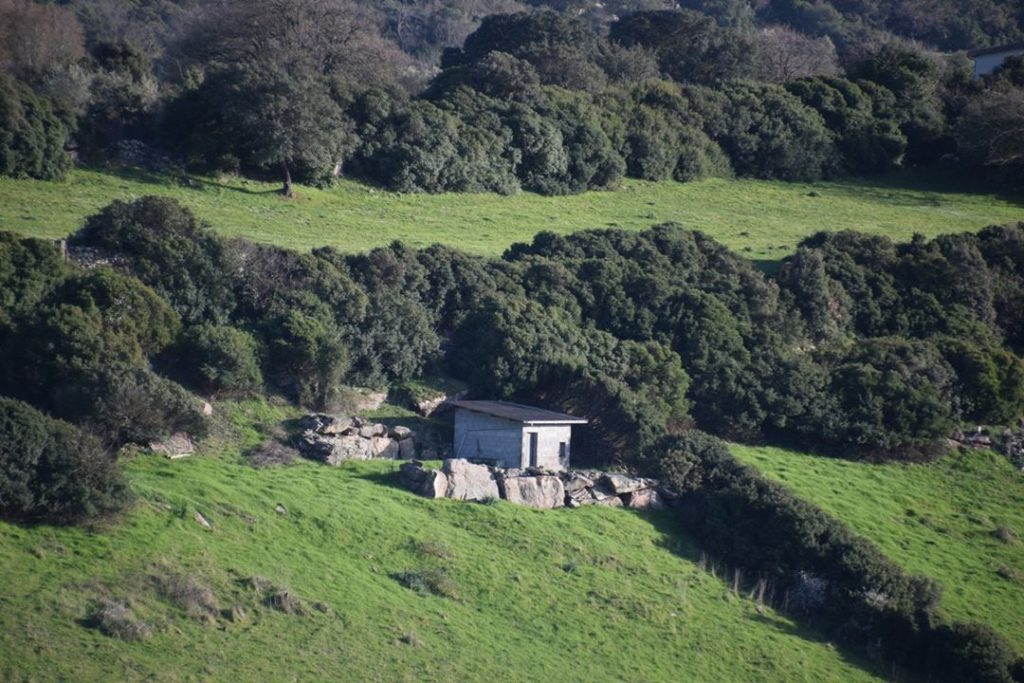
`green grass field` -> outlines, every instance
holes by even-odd
[[[874,465],[788,451],[776,448],[734,446],[736,455],[846,522],[855,531],[875,542],[885,553],[910,571],[937,579],[944,588],[943,603],[946,613],[954,618],[985,622],[998,629],[1019,649],[1024,649],[1024,477],[1003,457],[993,453],[973,451],[950,455],[937,463],[909,465],[901,464]]]
[[[669,516],[608,509],[536,511],[503,503],[488,505],[422,499],[392,485],[393,462],[352,463],[337,469],[305,461],[281,468],[256,471],[243,462],[238,446],[260,441],[252,424],[284,416],[263,404],[217,405],[231,413],[236,433],[191,459],[175,461],[140,454],[125,464],[138,501],[117,525],[100,531],[0,524],[0,679],[7,681],[620,681],[876,681],[875,675],[787,620],[731,593],[728,586],[698,566],[695,548],[674,533]],[[103,635],[86,625],[91,603],[101,597],[124,601],[154,630],[148,639],[129,641]],[[173,595],[159,592],[160,576],[186,575],[212,590],[220,610],[240,605],[245,619],[185,612]],[[306,615],[286,614],[262,603],[250,586],[253,575],[287,588],[306,605]],[[449,597],[419,593],[398,583],[395,573],[445,569]],[[194,521],[195,511],[211,520],[211,530]]]
[[[590,228],[615,227],[641,230],[659,222],[676,221],[707,233],[752,260],[775,261],[788,254],[801,239],[820,230],[854,229],[906,241],[916,232],[930,237],[945,233],[977,230],[987,225],[1024,220],[1024,200],[953,190],[948,182],[905,174],[878,181],[848,181],[807,184],[749,180],[709,180],[687,184],[626,180],[620,190],[561,197],[545,197],[526,193],[510,196],[487,194],[397,195],[345,180],[332,189],[299,188],[299,199],[289,202],[276,193],[278,185],[233,179],[221,181],[198,178],[199,188],[186,187],[175,178],[137,172],[114,173],[83,169],[72,172],[65,182],[0,179],[0,228],[33,236],[59,238],[80,227],[85,217],[114,200],[153,194],[171,196],[182,201],[226,236],[240,236],[302,250],[328,244],[353,253],[401,239],[417,247],[442,242],[476,254],[499,255],[510,243],[528,241],[540,230],[568,233]]]

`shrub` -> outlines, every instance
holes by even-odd
[[[6,74],[0,74],[0,176],[27,177],[49,180],[62,179],[73,164],[65,148],[73,127],[70,116],[58,114],[49,101],[36,95],[30,88]]]
[[[50,418],[24,403],[0,396],[0,513],[9,518],[58,523],[77,522],[121,509],[127,499],[127,488],[114,461],[95,438],[64,422]]]
[[[270,365],[275,383],[289,390],[300,404],[316,408],[325,407],[332,399],[349,365],[348,349],[343,345],[339,331],[333,322],[322,315],[305,313],[300,310],[292,310],[280,317],[267,321],[265,328]]]
[[[87,620],[90,626],[99,630],[105,635],[127,641],[139,640],[147,638],[152,634],[153,630],[151,626],[137,617],[131,608],[122,603],[105,599],[101,599],[91,612]]]
[[[229,279],[232,270],[226,261],[224,245],[190,211],[173,199],[149,196],[128,202],[115,201],[87,220],[85,226],[71,239],[75,243],[104,248],[125,255],[130,260],[132,272],[167,299],[184,321],[191,324],[205,321],[224,323],[235,305]]]
[[[85,418],[85,424],[116,446],[127,443],[145,444],[165,439],[173,433],[184,432],[194,437],[203,437],[208,433],[209,423],[200,410],[201,402],[179,385],[148,370],[142,369],[112,370],[103,377],[96,391],[95,401]]]
[[[193,386],[206,393],[257,391],[262,385],[262,376],[259,364],[259,349],[255,338],[249,333],[227,325],[202,324],[186,329],[173,354],[175,364],[182,376]]]
[[[725,92],[729,100],[724,134],[717,139],[729,156],[738,174],[758,178],[792,180],[816,180],[831,174],[837,169],[838,157],[832,138],[821,117],[780,86],[739,83],[726,87]]]
[[[50,241],[37,239],[23,239],[13,233],[0,231],[0,320],[22,316],[32,311],[54,290],[64,277],[65,269],[58,251]]]

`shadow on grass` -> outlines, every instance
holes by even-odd
[[[280,189],[255,190],[224,183],[205,177],[181,172],[169,171],[159,171],[136,166],[123,166],[119,167],[97,167],[93,169],[110,174],[122,179],[147,184],[171,186],[187,189],[202,190],[207,187],[215,188],[254,196],[276,194],[280,194]]]
[[[881,665],[847,648],[836,646],[826,634],[810,624],[798,621],[796,616],[784,614],[781,610],[776,610],[775,615],[757,609],[748,614],[748,618],[770,627],[780,633],[835,649],[844,662],[881,678],[887,677]],[[693,563],[703,570],[708,558],[685,533],[682,529],[678,510],[669,510],[654,512],[631,510],[625,510],[621,512],[635,514],[650,523],[661,535],[660,546]],[[753,606],[755,602],[744,594],[750,590],[750,586],[743,586],[739,591],[738,598],[747,601]],[[725,575],[720,578],[725,589],[731,588],[731,582]]]
[[[1024,207],[1024,194],[1016,193],[987,182],[984,177],[966,176],[951,170],[933,169],[907,169],[873,177],[853,177],[839,179],[822,184],[821,193],[841,194],[850,197],[882,204],[930,206],[942,206],[941,197],[927,196],[932,193],[973,194],[996,198],[1002,201]]]

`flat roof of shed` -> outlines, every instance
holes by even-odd
[[[562,413],[505,401],[463,400],[455,400],[448,403],[453,406],[459,408],[503,418],[529,425],[556,424],[587,424],[587,420]]]

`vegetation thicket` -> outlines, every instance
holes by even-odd
[[[692,3],[680,8],[638,7],[607,23],[563,7],[476,15],[428,52],[438,61],[429,65],[401,50],[384,17],[398,8],[348,0],[177,5],[160,20],[110,15],[80,6],[42,8],[9,0],[2,10],[13,27],[46,22],[54,31],[30,30],[34,45],[6,32],[0,58],[11,68],[3,84],[1,132],[10,143],[0,173],[17,177],[60,178],[70,164],[70,148],[89,161],[124,157],[152,165],[167,152],[188,168],[281,179],[285,197],[294,196],[294,181],[325,185],[344,174],[403,192],[533,191],[556,195],[616,187],[624,175],[649,179],[724,176],[815,180],[850,173],[871,174],[897,166],[951,165],[1020,187],[1021,88],[1012,60],[995,74],[974,82],[963,55],[936,53],[899,36],[918,34],[894,16],[955,18],[919,8],[920,2],[876,3],[874,22],[853,29],[848,11],[818,3],[828,22],[774,2],[756,11],[742,2]],[[1008,27],[1021,8],[998,9],[966,1],[954,21],[975,28],[953,41],[936,39],[951,27],[927,35],[933,43],[955,43],[962,49],[1016,33]],[[526,9],[512,1],[492,3],[495,10]],[[408,7],[397,21],[402,25],[418,12]],[[295,21],[279,21],[282,12],[292,13]]]
[[[681,514],[667,518],[728,567],[756,578],[754,590],[850,650],[931,680],[1024,681],[1024,661],[1000,633],[984,623],[955,621],[941,609],[939,584],[908,572],[845,523],[737,460],[716,437],[822,448],[853,461],[930,461],[946,453],[951,433],[967,421],[1006,425],[1024,414],[1024,222],[897,243],[890,237],[835,230],[806,236],[771,276],[704,233],[663,222],[640,232],[615,227],[563,235],[543,230],[494,258],[473,257],[446,246],[416,248],[398,240],[360,254],[323,246],[306,253],[220,236],[173,197],[147,196],[109,203],[69,237],[70,260],[49,243],[0,231],[0,512],[19,522],[82,523],[119,510],[126,499],[117,454],[183,432],[200,439],[212,429],[196,391],[226,395],[276,394],[305,409],[335,410],[347,386],[403,387],[428,374],[451,376],[475,394],[582,412],[595,418],[574,449],[577,464],[634,469],[659,477],[678,497]],[[858,23],[846,5],[716,0],[667,9],[655,1],[610,22],[593,12],[526,11],[514,1],[442,38],[408,39],[419,29],[397,4],[310,0],[166,4],[166,20],[144,20],[105,3],[52,5],[0,0],[0,173],[17,178],[59,179],[72,157],[280,179],[285,198],[295,200],[294,182],[325,185],[346,174],[402,193],[471,192],[566,194],[619,187],[625,174],[652,181],[739,177],[807,182],[910,166],[945,165],[1014,186],[1021,181],[1024,60],[1013,60],[976,82],[960,55],[936,55],[894,34],[962,48],[969,40],[1019,37],[1020,4],[965,0],[956,12],[926,12],[920,2],[872,0],[859,9],[874,14]],[[114,636],[143,640],[154,631],[131,605],[99,595],[81,622]],[[393,569],[386,580],[457,603],[459,589],[436,547],[420,568]],[[154,578],[158,594],[192,614],[218,619],[217,597],[188,579]],[[304,600],[255,575],[246,607],[308,617]],[[417,73],[416,47],[441,58],[429,81]],[[168,504],[160,509],[212,525],[184,499]],[[330,546],[339,528],[315,519],[317,543]],[[240,602],[229,611],[232,622],[246,619]],[[399,641],[416,648],[420,637],[406,632]],[[256,517],[221,506],[224,516]]]

